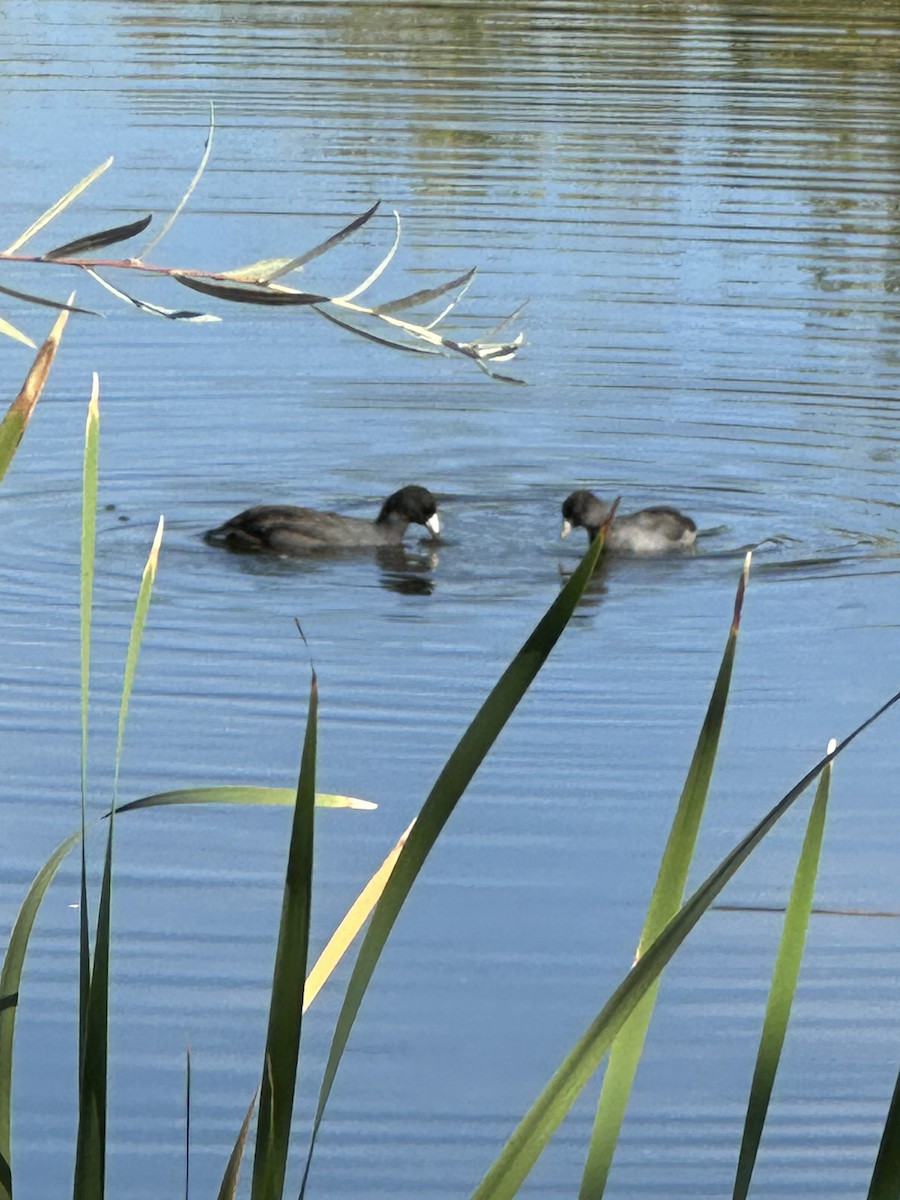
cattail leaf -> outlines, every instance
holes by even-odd
[[[102,230],[73,240],[46,252],[42,257],[46,260],[51,260],[74,257],[90,251],[112,245],[131,238],[146,229],[152,220],[152,213],[145,217],[127,224]]]
[[[306,727],[293,818],[271,994],[268,1027],[261,1084],[251,1192],[251,1200],[282,1200],[290,1139],[290,1128],[299,1059],[310,923],[313,861],[318,692],[315,672],[311,684]]]
[[[640,958],[644,948],[653,942],[681,905],[714,768],[733,669],[739,625],[751,557],[747,554],[737,590],[730,629],[715,683],[663,854],[635,957]],[[657,997],[658,983],[653,984],[614,1040],[604,1077],[580,1189],[581,1200],[593,1200],[603,1196],[622,1124]]]
[[[490,693],[445,764],[421,810],[375,908],[346,989],[323,1076],[301,1191],[301,1196],[307,1180],[315,1141],[347,1042],[361,1004],[385,944],[406,899],[430,851],[474,775],[563,632],[596,567],[606,542],[603,532],[590,544],[584,558]]]
[[[768,1110],[798,980],[814,893],[824,832],[831,777],[830,763],[821,774],[811,810],[787,908],[751,1085],[733,1193],[734,1200],[746,1200]],[[829,753],[836,749],[833,739],[828,746]]]
[[[858,726],[829,754],[814,765],[730,852],[684,904],[629,971],[526,1114],[472,1196],[472,1200],[509,1200],[515,1196],[538,1157],[599,1065],[610,1044],[696,924],[744,862],[808,786],[854,740],[900,700],[898,691]]]
[[[0,972],[0,996],[5,1001],[0,1007],[0,1200],[12,1200],[12,1154],[10,1138],[11,1114],[11,1091],[15,1024],[17,1009],[15,1001],[19,994],[25,957],[36,916],[43,898],[64,858],[79,840],[80,834],[76,832],[64,840],[53,852],[36,876],[26,894],[12,928]]]
[[[257,1088],[248,1108],[224,1173],[217,1200],[234,1200],[236,1195],[241,1163],[250,1125],[258,1094]]]

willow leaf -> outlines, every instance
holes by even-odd
[[[3,253],[10,256],[48,224],[101,175],[105,172],[114,161],[112,155],[77,183],[30,225]]]
[[[134,236],[146,229],[152,220],[152,213],[143,218],[127,224],[102,230],[73,240],[46,252],[42,257],[47,260],[73,257],[97,249],[118,243]]]

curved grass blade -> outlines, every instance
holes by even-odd
[[[881,1139],[867,1195],[867,1200],[896,1200],[900,1194],[900,1075],[898,1075]]]
[[[164,523],[160,518],[141,581],[128,645],[119,714],[114,769],[113,794],[113,810],[109,821],[93,960],[91,970],[83,1048],[73,1200],[102,1200],[105,1188],[106,1125],[108,1058],[109,957],[110,949],[112,870],[115,805],[127,714],[142,637],[156,573]]]
[[[8,255],[16,251],[48,224],[101,175],[107,170],[114,160],[112,156],[107,159],[76,184],[52,205],[15,240],[3,253]]]
[[[637,949],[636,959],[651,944],[681,905],[716,758],[732,674],[744,595],[752,556],[747,554],[737,590],[730,629],[714,687],[666,844]],[[614,1041],[603,1080],[580,1190],[581,1200],[595,1200],[603,1194],[656,1001],[658,981],[651,986]]]
[[[307,976],[304,992],[304,1012],[307,1010],[350,946],[381,896],[414,823],[412,821],[376,872],[365,886],[334,932]]]
[[[193,290],[231,302],[256,304],[265,306],[288,307],[299,307],[326,302],[331,298],[320,294],[309,293],[283,288],[275,289],[249,284],[224,284],[200,277],[190,276],[177,272],[172,272],[171,278]]]
[[[115,811],[119,814],[138,809],[181,804],[244,804],[278,806],[293,806],[296,801],[296,788],[275,788],[241,785],[237,786],[199,787],[158,793],[118,806]],[[378,807],[374,802],[336,794],[316,793],[316,804],[321,807],[370,810]]]
[[[105,289],[118,298],[149,314],[173,320],[180,320],[197,323],[219,321],[222,319],[216,315],[189,310],[175,310],[138,299],[118,288],[98,274],[93,268],[85,267],[86,273]]]
[[[396,225],[394,241],[388,252],[380,263],[358,286],[348,293],[336,298],[343,301],[350,301],[362,294],[381,276],[394,257],[399,246],[401,238],[401,220],[398,211],[392,210]]]
[[[58,316],[40,349],[18,394],[0,424],[0,480],[2,480],[20,442],[45,384],[68,319],[68,311],[63,311]],[[70,297],[70,304],[74,297],[74,291]]]
[[[101,316],[98,312],[33,294],[20,291],[0,284],[0,293],[19,299],[28,303],[51,308],[57,310],[77,313],[85,315]],[[27,339],[28,344],[35,345],[31,340]]]
[[[5,318],[0,317],[0,333],[29,347],[35,349],[37,344],[26,334],[15,326]]]
[[[13,926],[0,972],[0,994],[6,1002],[0,1008],[0,1200],[12,1200],[12,1159],[10,1137],[11,1113],[11,1091],[15,1022],[17,1009],[12,999],[19,994],[24,961],[39,906],[62,861],[81,837],[76,831],[65,839],[54,851],[42,867],[29,887]]]
[[[304,741],[294,810],[281,917],[273,978],[253,1169],[251,1200],[282,1200],[290,1137],[290,1127],[299,1058],[309,937],[313,863],[318,690],[316,677],[313,671]]]
[[[734,1200],[746,1200],[758,1151],[796,989],[812,905],[824,831],[831,777],[830,764],[822,772],[812,806],[787,908],[752,1081],[733,1192]],[[833,739],[828,746],[829,754],[835,750]]]
[[[570,1052],[518,1126],[474,1193],[471,1200],[511,1200],[600,1062],[616,1035],[699,920],[751,853],[811,783],[860,734],[900,700],[899,691],[860,724],[833,751],[824,757],[772,808],[710,874],[637,961]]]
[[[68,242],[43,254],[43,260],[52,260],[77,256],[86,252],[115,244],[135,236],[148,227],[152,220],[152,213],[145,217],[130,223],[96,232]]]
[[[99,448],[99,378],[95,372],[92,377],[92,390],[86,419],[83,473],[80,615],[80,718],[81,732],[80,757],[81,862],[79,993],[79,1063],[83,1063],[83,1053],[86,1039],[90,985],[90,945],[86,850],[89,708],[89,693],[93,588],[94,580]]]
[[[253,1112],[256,1104],[258,1093],[258,1088],[252,1098],[244,1119],[226,1168],[218,1194],[217,1200],[234,1200],[236,1195],[241,1163]]]
[[[155,248],[171,228],[190,198],[203,175],[210,156],[215,128],[215,114],[214,103],[209,101],[209,125],[203,153],[197,169],[181,201],[154,237],[146,244],[138,255],[138,259],[145,259],[151,250]]]
[[[360,1006],[388,936],[422,866],[468,784],[519,703],[564,630],[595,569],[605,545],[605,528],[590,546],[579,565],[480,708],[441,771],[400,854],[374,912],[355,963],[339,1015],[323,1077],[301,1191],[305,1191],[315,1140],[342,1056]]]

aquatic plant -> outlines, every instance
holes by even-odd
[[[408,351],[464,357],[495,378],[518,382],[496,371],[493,365],[513,359],[524,336],[500,337],[519,317],[521,307],[477,339],[461,340],[438,333],[438,325],[451,313],[468,290],[476,273],[474,268],[446,282],[367,307],[358,300],[379,279],[394,258],[402,237],[400,213],[393,212],[395,230],[392,244],[380,263],[360,281],[339,296],[297,289],[282,282],[368,224],[379,210],[379,201],[322,242],[299,254],[271,257],[247,265],[215,271],[150,263],[145,260],[174,224],[200,180],[211,153],[215,123],[211,105],[209,129],[202,159],[181,201],[156,233],[136,255],[123,258],[97,258],[94,252],[130,240],[145,231],[152,222],[152,214],[124,224],[86,234],[37,255],[22,254],[20,249],[59,215],[112,165],[113,157],[106,159],[64,194],[0,252],[0,262],[58,265],[80,269],[111,294],[145,313],[176,321],[205,322],[221,320],[217,315],[183,308],[167,308],[130,294],[106,278],[107,270],[122,270],[140,276],[164,276],[191,290],[223,301],[311,311],[345,329],[384,346]],[[0,293],[27,303],[91,315],[93,311],[0,284]],[[428,305],[453,293],[453,297],[427,324],[409,320],[397,314]],[[33,347],[31,338],[8,320],[0,316],[0,333]]]
[[[99,384],[95,376],[88,412],[84,452],[81,591],[81,826],[58,846],[31,883],[11,933],[0,974],[0,1200],[12,1200],[13,1158],[10,1138],[14,1031],[27,948],[39,906],[66,854],[82,846],[79,1029],[79,1106],[74,1191],[75,1200],[101,1200],[105,1187],[109,962],[115,821],[125,814],[163,804],[210,803],[287,803],[293,811],[260,1083],[248,1106],[223,1174],[219,1197],[234,1197],[253,1118],[258,1114],[250,1184],[251,1200],[282,1200],[304,1018],[312,998],[370,917],[345,993],[323,1076],[299,1193],[305,1195],[317,1136],[351,1031],[382,951],[418,875],[466,788],[563,633],[605,550],[605,528],[501,676],[447,760],[418,815],[351,908],[315,966],[307,971],[316,804],[365,807],[364,802],[316,793],[318,688],[312,674],[297,788],[195,788],[156,794],[120,806],[116,792],[127,715],[162,539],[161,521],[142,576],[126,657],[116,743],[113,791],[106,820],[106,850],[95,929],[90,929],[88,877],[85,858],[89,687],[99,434]],[[684,893],[724,721],[750,564],[748,555],[740,578],[722,659],[662,860],[634,962],[523,1118],[473,1194],[473,1200],[512,1198],[581,1092],[609,1053],[582,1180],[581,1199],[602,1197],[663,970],[739,868],[810,785],[819,780],[786,914],[748,1105],[732,1195],[747,1196],[790,1013],[812,900],[827,807],[831,763],[858,735],[900,699],[900,691],[823,756],[738,843],[685,901]],[[0,479],[11,461],[45,381],[68,315],[64,310],[37,357],[24,386],[0,426]],[[900,1076],[871,1173],[869,1200],[897,1197],[900,1182]],[[188,1116],[190,1111],[190,1063],[188,1059]]]

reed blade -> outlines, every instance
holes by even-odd
[[[589,546],[584,558],[490,693],[440,773],[399,856],[373,914],[349,980],[324,1071],[301,1191],[305,1190],[317,1134],[353,1024],[389,934],[421,868],[461,796],[563,632],[596,567],[606,541],[602,534]]]
[[[233,786],[199,787],[158,793],[129,802],[116,808],[117,813],[168,805],[195,804],[241,804],[279,806],[294,806],[297,794],[296,788],[257,787],[246,785]],[[372,810],[378,807],[374,802],[342,795],[326,793],[316,793],[316,804],[321,807]]]
[[[664,851],[639,942],[636,959],[655,938],[680,907],[697,840],[719,744],[733,668],[739,626],[750,563],[749,553],[739,580],[730,629],[715,683]],[[652,985],[614,1041],[603,1080],[580,1189],[580,1200],[596,1200],[603,1195],[656,1001],[659,983]]]
[[[749,1097],[733,1192],[734,1200],[746,1200],[748,1194],[796,990],[812,906],[824,832],[831,778],[830,763],[822,772],[808,820],[807,827],[786,911]],[[836,747],[833,740],[828,747],[829,753]]]
[[[316,678],[313,672],[298,784],[296,794],[271,995],[267,1036],[261,1084],[251,1195],[251,1200],[281,1200],[290,1141],[290,1128],[299,1059],[310,922],[313,862],[318,691]]]
[[[729,853],[685,903],[629,971],[526,1114],[472,1196],[472,1200],[512,1200],[545,1147],[601,1061],[616,1035],[708,908],[744,862],[808,786],[853,741],[900,700],[898,691],[851,732],[834,750],[814,765]]]

